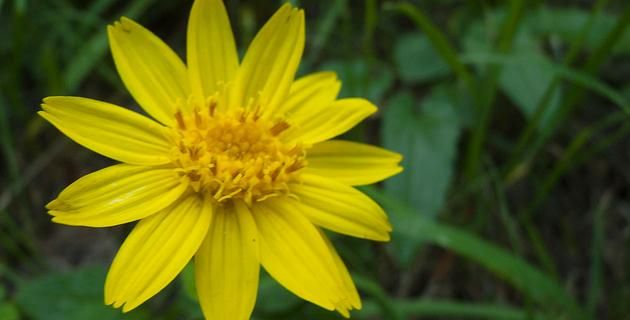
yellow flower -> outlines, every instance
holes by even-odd
[[[197,0],[192,7],[187,34],[187,65],[159,38],[130,19],[124,18],[108,27],[109,40],[116,67],[126,87],[138,103],[155,121],[115,105],[80,97],[47,97],[39,114],[79,144],[121,163],[82,177],[64,190],[47,206],[54,222],[70,225],[105,227],[140,220],[122,245],[111,266],[105,285],[105,303],[126,311],[134,309],[169,284],[193,257],[198,295],[204,315],[210,319],[249,319],[255,303],[260,265],[283,286],[300,297],[322,307],[349,316],[349,310],[361,308],[360,298],[344,264],[320,227],[351,236],[380,241],[389,241],[390,225],[384,212],[376,203],[351,186],[375,183],[401,171],[399,155],[376,147],[353,142],[330,139],[343,133],[377,110],[375,106],[361,98],[337,99],[340,83],[332,72],[316,73],[294,80],[304,46],[304,12],[286,4],[278,10],[257,35],[240,64],[225,7],[220,0]]]

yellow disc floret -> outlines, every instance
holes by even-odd
[[[238,109],[218,113],[216,100],[209,99],[205,104],[193,106],[187,115],[178,110],[175,114],[177,125],[174,129],[174,147],[172,151],[173,162],[179,175],[188,182],[194,191],[207,194],[220,203],[232,198],[242,199],[249,204],[277,195],[288,194],[288,183],[296,179],[298,171],[305,166],[305,150],[298,144],[287,144],[278,137],[290,126],[283,120],[274,121],[261,118],[257,109],[252,110]]]

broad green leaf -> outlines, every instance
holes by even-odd
[[[103,288],[106,274],[106,270],[102,267],[88,267],[64,273],[49,273],[41,277],[30,279],[17,289],[16,303],[29,319],[38,320],[122,320],[148,319],[141,309],[125,314],[103,303]]]
[[[379,104],[387,90],[392,86],[394,79],[392,72],[387,66],[376,61],[371,63],[364,59],[355,59],[353,60],[335,60],[324,63],[319,69],[326,70],[335,71],[342,82],[342,87],[340,97],[361,97],[366,98],[374,103]]]
[[[484,64],[500,64],[507,68],[511,65],[523,65],[528,61],[535,65],[541,65],[548,69],[553,76],[579,87],[586,89],[605,98],[625,112],[630,114],[630,94],[625,94],[623,88],[619,91],[602,81],[582,71],[563,66],[559,64],[553,63],[543,57],[535,55],[504,55],[493,53],[483,53],[479,53],[467,54],[461,57],[463,62],[481,65]],[[553,107],[547,111],[557,110],[557,107]]]
[[[396,64],[396,69],[402,81],[409,83],[414,83],[434,80],[445,76],[449,74],[449,67],[437,53],[427,37],[423,34],[417,32],[401,35],[397,40],[394,49],[394,60]]]
[[[405,15],[414,22],[419,29],[427,36],[430,41],[432,46],[444,61],[457,76],[461,80],[462,80],[472,96],[476,96],[477,92],[475,88],[477,87],[468,69],[461,62],[455,49],[446,36],[432,21],[430,17],[422,10],[417,6],[408,2],[401,1],[397,3],[384,6],[395,10]]]
[[[542,52],[540,45],[527,29],[522,29],[515,37],[512,45],[513,47],[510,53],[502,55],[502,61],[484,60],[477,59],[473,60],[479,70],[489,64],[500,64],[502,68],[499,84],[500,88],[526,118],[532,117],[547,89],[551,84],[554,78],[554,71],[549,60]],[[488,18],[489,22],[485,24],[475,23],[469,28],[463,37],[465,53],[462,57],[463,62],[470,62],[469,57],[484,57],[501,55],[493,49],[487,33],[497,32],[499,24],[495,21],[500,20],[501,12],[494,12]],[[541,128],[545,126],[555,111],[559,108],[560,100],[560,90],[555,90],[539,123]]]
[[[546,6],[540,6],[537,10],[533,10],[529,16],[525,19],[523,26],[538,35],[555,37],[561,39],[564,43],[569,43],[575,39],[582,32],[582,28],[591,17],[593,11],[575,7],[553,8]],[[613,11],[606,11],[594,17],[590,33],[585,37],[583,45],[586,50],[594,50],[601,42],[603,36],[612,30],[620,17]],[[613,54],[627,53],[630,52],[630,33],[626,32],[617,43],[612,51]]]
[[[548,87],[552,84],[554,77],[554,71],[549,60],[542,53],[538,47],[537,42],[528,35],[522,34],[515,40],[513,53],[506,58],[512,62],[503,65],[503,69],[500,79],[500,87],[505,93],[527,118],[530,118],[536,110]],[[540,125],[545,127],[549,118],[553,112],[558,109],[560,102],[560,90],[555,90],[552,95],[548,103],[546,111],[541,118]]]
[[[404,172],[385,181],[386,190],[415,209],[418,214],[432,220],[439,212],[443,206],[452,179],[458,138],[461,126],[455,108],[449,99],[449,92],[443,87],[432,92],[420,105],[420,113],[414,113],[417,104],[413,96],[407,93],[400,94],[391,99],[383,115],[382,143],[386,148],[399,152],[403,155],[403,162]],[[418,239],[410,239],[400,238],[394,240],[394,246],[400,251],[398,256],[403,264],[409,263],[419,243]],[[394,224],[394,230],[398,225]]]

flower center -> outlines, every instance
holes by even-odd
[[[190,115],[185,115],[179,110],[175,115],[177,126],[174,130],[175,146],[172,151],[173,163],[178,174],[189,182],[194,191],[208,194],[219,203],[233,198],[242,199],[248,204],[271,197],[289,193],[288,183],[295,180],[298,171],[306,165],[305,152],[301,145],[284,143],[279,137],[290,125],[284,121],[273,121],[261,118],[258,112],[240,109],[218,113],[216,102],[211,100],[202,108],[195,106]]]

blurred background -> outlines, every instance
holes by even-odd
[[[362,188],[386,208],[394,227],[392,242],[383,244],[334,235],[333,240],[352,273],[363,298],[364,308],[352,315],[357,319],[630,319],[630,183],[630,4],[626,1],[523,1],[393,1],[326,0],[293,2],[307,11],[307,42],[300,74],[323,70],[336,70],[343,83],[342,96],[365,96],[378,105],[381,111],[343,137],[381,145],[404,154],[405,172],[379,185]],[[116,73],[106,39],[106,25],[124,15],[135,19],[158,35],[184,57],[187,17],[193,1],[121,0],[0,0],[0,313],[0,320],[148,319],[201,319],[190,268],[157,296],[127,315],[103,305],[102,291],[107,268],[132,225],[102,229],[71,227],[51,223],[43,207],[72,181],[113,162],[75,144],[35,114],[43,97],[51,95],[78,95],[106,101],[139,110]],[[254,319],[338,319],[342,317],[297,299],[263,273]],[[261,25],[281,5],[281,1],[250,1],[226,1],[241,55]]]

